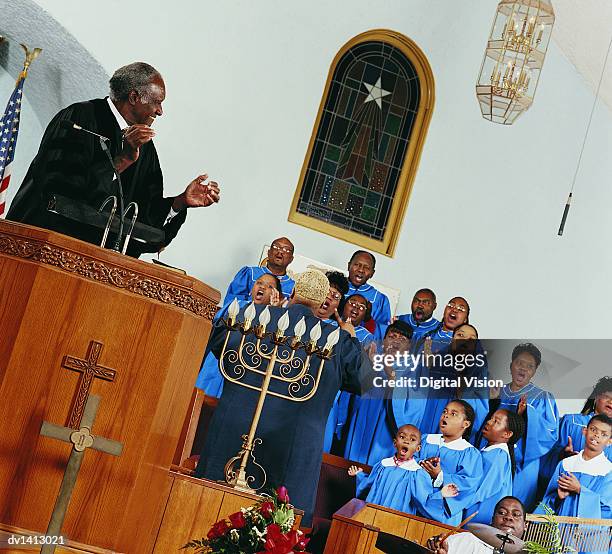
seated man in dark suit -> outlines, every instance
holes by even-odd
[[[60,111],[47,126],[39,149],[7,214],[7,219],[50,229],[96,244],[100,242],[100,231],[89,226],[75,222],[47,210],[49,195],[58,194],[98,209],[108,196],[117,195],[117,185],[114,171],[96,136],[71,128],[73,123],[110,139],[107,144],[123,184],[125,204],[134,201],[139,205],[138,221],[165,231],[165,245],[173,239],[186,217],[186,208],[210,205],[219,201],[219,186],[213,181],[207,182],[207,175],[200,175],[190,182],[182,194],[164,199],[162,172],[153,141],[156,132],[150,127],[156,117],[163,115],[162,104],[165,98],[165,83],[159,72],[147,63],[137,62],[118,69],[110,80],[110,97],[76,103]],[[128,254],[137,256],[148,250],[146,245],[133,245]]]

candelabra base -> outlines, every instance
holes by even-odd
[[[227,462],[224,469],[225,479],[225,484],[236,490],[249,493],[254,493],[264,487],[267,480],[267,476],[264,468],[257,462],[253,452],[256,445],[262,444],[262,440],[258,438],[254,439],[250,444],[246,435],[242,437],[245,440],[239,453]],[[261,483],[257,488],[250,485],[256,481],[256,477],[252,475],[247,475],[246,470],[249,463],[257,467],[263,476]]]

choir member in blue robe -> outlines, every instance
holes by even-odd
[[[431,383],[436,382],[445,384],[437,388],[432,384],[426,385],[420,392],[424,399],[420,398],[416,395],[407,402],[417,402],[422,404],[419,426],[422,432],[427,434],[436,432],[439,419],[446,405],[453,399],[462,398],[470,404],[476,413],[471,440],[475,439],[476,432],[484,423],[489,411],[489,388],[481,384],[488,376],[487,358],[478,337],[476,328],[468,324],[463,324],[454,329],[453,336],[448,353],[438,352],[427,366],[420,366],[419,377],[427,376]],[[400,400],[396,400],[395,410],[399,410]],[[448,386],[446,383],[445,379],[449,379]]]
[[[397,316],[398,320],[408,323],[413,328],[413,340],[417,341],[424,335],[435,330],[441,322],[432,316],[437,306],[435,293],[430,289],[424,288],[417,291],[414,296],[412,301],[410,314],[402,314]]]
[[[504,410],[496,410],[484,426],[482,430],[482,436],[488,443],[481,451],[483,466],[483,478],[477,491],[474,504],[465,510],[464,517],[478,511],[477,515],[471,522],[489,524],[494,516],[495,505],[504,497],[511,496],[512,490],[513,476],[515,471],[514,446],[524,433],[524,422],[521,416],[512,411]]]
[[[606,457],[604,450],[612,444],[612,420],[604,414],[593,416],[584,432],[585,440],[585,447],[576,455],[565,459],[559,463],[548,486],[543,502],[555,511],[557,515],[564,516],[602,519],[612,519],[612,462]],[[539,507],[537,512],[543,513],[543,508]]]
[[[352,256],[348,264],[348,269],[349,289],[347,296],[355,294],[360,294],[372,304],[371,317],[377,325],[373,333],[376,339],[381,339],[383,335],[378,329],[379,325],[383,327],[389,324],[392,315],[388,297],[366,282],[375,274],[375,267],[376,259],[371,253],[361,250],[357,250]]]
[[[239,300],[251,300],[250,295],[251,290],[255,281],[263,274],[269,273],[274,275],[280,280],[283,294],[287,299],[293,289],[294,281],[287,273],[287,267],[293,260],[294,250],[294,246],[289,239],[282,237],[274,240],[268,250],[266,265],[262,267],[258,266],[245,266],[240,269],[233,279],[228,287],[226,294],[223,300],[223,306],[229,305],[235,298]]]
[[[461,522],[464,509],[473,504],[481,481],[483,470],[481,453],[465,438],[470,436],[474,418],[473,408],[464,400],[454,400],[447,405],[439,421],[441,434],[431,434],[423,436],[420,455],[422,467],[430,474],[436,490],[418,510],[426,517],[453,526],[457,525]],[[442,488],[451,484],[455,485],[458,492],[456,497],[443,497]]]
[[[391,388],[386,386],[390,380],[396,380],[403,375],[410,373],[410,366],[403,365],[403,355],[409,353],[412,329],[404,322],[396,321],[388,326],[379,356],[383,361],[374,368],[378,373],[374,386],[369,392],[355,399],[354,407],[350,417],[344,453],[344,458],[369,465],[373,465],[380,460],[392,454],[393,450],[393,439],[397,429],[392,413],[390,396],[395,387]],[[389,356],[397,360],[398,356],[402,363],[395,362],[388,366],[383,356]]]
[[[208,347],[205,352],[204,359],[200,372],[196,381],[196,387],[205,392],[207,396],[219,398],[223,389],[223,377],[219,369],[218,360]],[[255,305],[265,305],[280,306],[283,295],[280,281],[275,275],[268,273],[263,273],[255,282],[250,292],[250,296]],[[228,305],[220,309],[215,316],[213,322],[227,316]],[[242,308],[250,302],[244,300],[240,300],[238,305]]]
[[[315,270],[308,270],[297,277],[288,309],[258,306],[253,324],[257,324],[262,308],[269,310],[270,320],[267,331],[276,331],[281,316],[288,315],[289,321],[285,336],[293,336],[296,325],[303,320],[307,329],[302,338],[307,341],[313,328],[320,325],[321,337],[316,344],[323,346],[331,333],[339,333],[331,358],[324,361],[315,395],[304,401],[294,401],[267,394],[256,434],[263,442],[255,448],[256,462],[265,468],[267,475],[266,487],[284,485],[290,491],[292,502],[297,508],[304,510],[303,525],[310,526],[319,476],[325,425],[337,391],[341,388],[357,393],[372,380],[371,366],[358,341],[343,329],[322,323],[314,314],[326,298],[330,285],[324,274]],[[214,413],[195,475],[213,480],[223,480],[225,463],[242,449],[242,434],[248,432],[261,393],[226,379],[221,397]],[[228,375],[239,376],[240,368],[229,352],[239,347],[242,335],[238,330],[229,333],[223,324],[216,322],[210,340],[212,352],[220,357],[227,337],[226,353],[220,361]],[[293,396],[303,397],[312,387],[320,366],[319,358],[314,357],[308,368],[309,382],[301,380],[299,389],[294,386],[291,391]],[[241,382],[259,388],[262,383],[262,375],[247,371]],[[269,393],[288,394],[288,385],[278,379],[271,379]],[[252,486],[261,486],[262,476],[250,462],[246,471],[257,479]],[[279,356],[287,356],[289,347],[285,345],[279,347]],[[248,334],[245,340],[247,344],[255,345],[254,335]],[[265,338],[261,341],[266,348],[272,348],[270,338]],[[295,355],[305,360],[305,349],[298,349]],[[244,321],[244,309],[237,315],[237,321]],[[243,349],[249,363],[256,363]],[[274,375],[278,376],[280,371],[277,365]]]
[[[541,361],[541,354],[535,345],[528,343],[517,345],[513,350],[510,368],[512,381],[501,389],[499,396],[499,407],[514,411],[526,419],[526,435],[518,442],[515,450],[517,469],[513,485],[513,494],[523,502],[530,512],[535,508],[541,459],[547,454],[557,441],[559,419],[556,401],[552,394],[534,385],[531,381]]]
[[[470,305],[463,297],[454,297],[449,301],[445,307],[442,320],[435,328],[428,332],[421,335],[421,338],[416,347],[420,352],[423,347],[425,352],[430,352],[435,353],[447,351],[452,340],[455,329],[465,324],[469,324]]]
[[[567,414],[562,417],[559,427],[559,438],[557,443],[546,458],[545,467],[541,469],[541,477],[545,477],[547,485],[559,461],[564,458],[575,455],[584,448],[585,441],[584,432],[590,419],[595,415],[603,414],[612,417],[612,377],[603,377],[598,381],[580,413],[574,414]],[[608,446],[604,451],[608,459],[612,460],[612,446]]]
[[[428,473],[422,469],[414,457],[415,453],[421,449],[421,433],[417,428],[411,425],[404,425],[398,430],[393,443],[395,454],[376,463],[367,476],[359,466],[351,466],[348,471],[349,476],[357,476],[357,484],[356,497],[365,499],[369,503],[380,505],[409,514],[416,514],[418,506],[426,501],[427,497],[433,492],[432,482]],[[450,486],[445,492],[450,491]]]

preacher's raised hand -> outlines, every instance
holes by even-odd
[[[137,160],[139,156],[139,150],[141,146],[153,139],[155,135],[155,131],[148,126],[143,124],[134,124],[123,131],[123,144],[122,151],[115,157],[114,162],[119,172],[122,172]]]
[[[206,207],[218,202],[220,198],[220,189],[217,182],[213,181],[206,182],[208,178],[208,174],[204,174],[197,177],[192,181],[188,185],[184,192],[175,198],[172,206],[173,210],[177,212],[189,207]]]

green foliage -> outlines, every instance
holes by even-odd
[[[548,540],[543,544],[532,541],[525,542],[524,552],[531,554],[559,554],[577,552],[571,547],[563,547],[561,539],[561,532],[554,511],[545,504],[540,504],[545,511],[544,518],[547,522],[537,524],[546,526]]]

